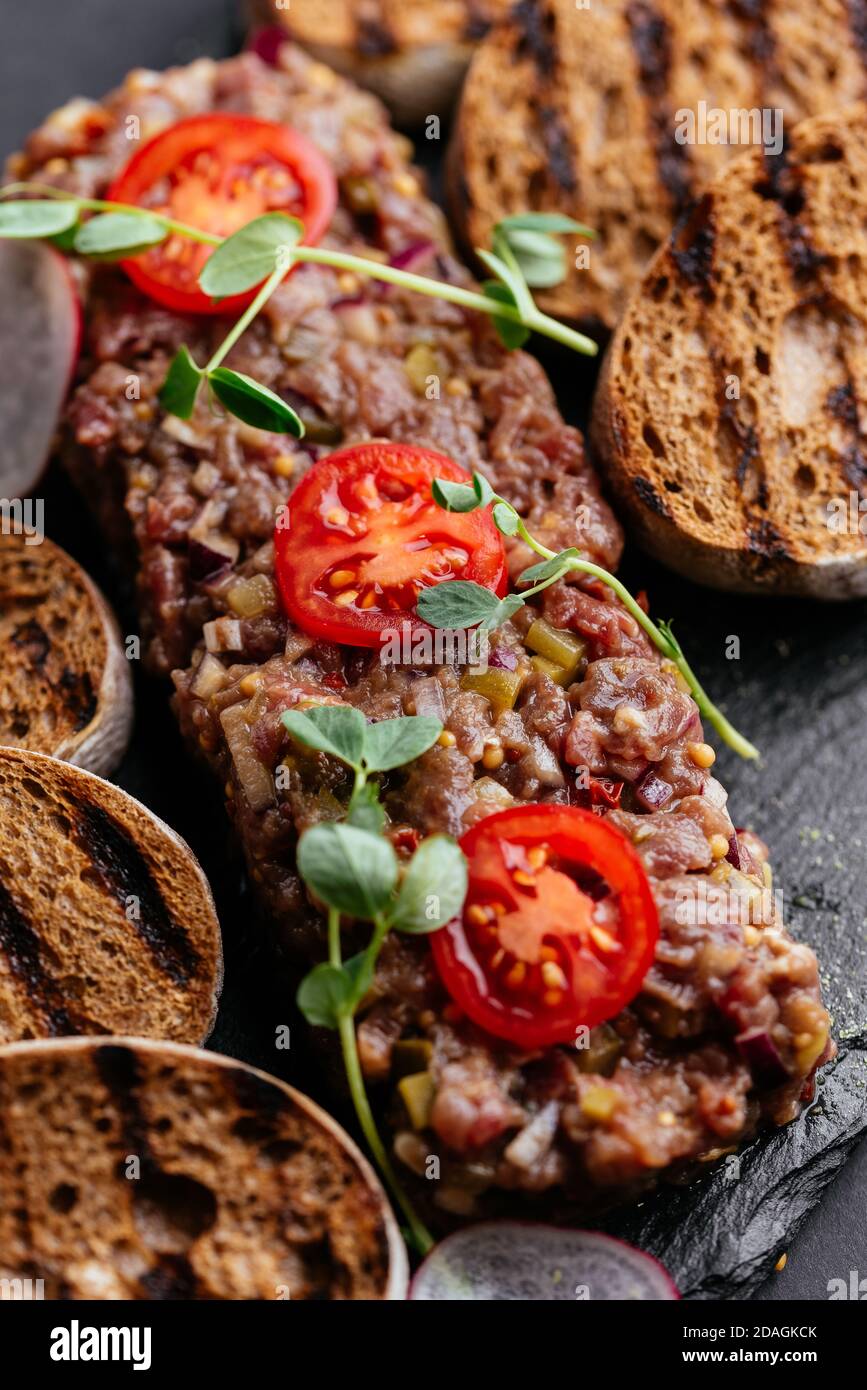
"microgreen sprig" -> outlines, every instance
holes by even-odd
[[[505,347],[520,348],[534,330],[588,356],[598,352],[597,343],[538,310],[529,287],[549,287],[561,281],[566,273],[566,253],[557,235],[593,236],[591,229],[560,214],[521,214],[506,218],[495,226],[491,251],[476,251],[494,277],[481,285],[481,293],[362,257],[318,246],[302,245],[303,223],[283,213],[262,214],[225,240],[151,210],[105,200],[84,198],[47,185],[21,183],[0,190],[0,238],[49,239],[62,250],[101,260],[135,257],[175,235],[214,247],[199,276],[199,287],[215,301],[260,289],[206,366],[198,366],[186,345],[176,354],[159,397],[166,412],[189,420],[203,386],[232,414],[260,429],[302,437],[305,428],[299,416],[273,390],[220,364],[278,288],[293,264],[319,264],[414,291],[490,316]],[[5,201],[18,194],[39,195]]]
[[[500,600],[492,591],[470,581],[446,581],[421,591],[417,607],[418,615],[436,629],[475,626],[490,631],[506,622],[529,599],[574,571],[594,576],[611,589],[658,649],[680,671],[703,717],[714,727],[721,738],[741,756],[751,760],[760,756],[755,746],[739,733],[706,694],[668,623],[654,622],[616,576],[582,556],[574,546],[557,553],[537,541],[529,532],[522,518],[508,501],[494,493],[484,476],[475,472],[469,485],[436,480],[431,487],[434,500],[447,511],[468,512],[490,505],[495,524],[504,536],[518,538],[542,558],[519,575],[516,583],[531,586]]]
[[[439,720],[421,715],[368,724],[361,712],[349,706],[314,706],[305,711],[285,710],[281,721],[294,740],[306,748],[335,757],[353,771],[354,781],[345,822],[320,823],[301,834],[296,861],[302,878],[313,895],[328,907],[329,960],[318,965],[302,980],[297,997],[298,1007],[310,1023],[338,1031],[350,1092],[362,1132],[407,1221],[412,1241],[422,1254],[434,1243],[405,1193],[382,1143],[366,1092],[358,1054],[354,1020],[357,1009],[372,985],[378,956],[389,930],[421,935],[438,929],[461,911],[467,887],[466,860],[454,840],[443,834],[423,839],[402,874],[392,843],[381,835],[386,817],[370,775],[400,767],[430,749],[443,729]],[[340,933],[341,916],[372,924],[371,937],[365,950],[344,961]]]

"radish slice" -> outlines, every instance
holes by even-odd
[[[616,1239],[599,1233],[516,1221],[494,1221],[465,1228],[442,1241],[423,1262],[412,1281],[409,1298],[413,1301],[554,1301],[677,1300],[680,1294],[664,1269],[655,1259]]]
[[[59,415],[69,389],[80,346],[81,330],[81,307],[65,259],[51,247],[39,242],[0,241],[0,358],[4,366],[0,378],[0,495],[6,499],[27,495],[37,483],[47,462]]]

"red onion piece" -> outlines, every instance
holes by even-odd
[[[737,1036],[735,1042],[742,1056],[749,1066],[754,1077],[765,1087],[776,1087],[788,1081],[790,1077],[777,1048],[767,1031],[759,1029],[752,1029]]]
[[[231,557],[222,551],[211,546],[202,541],[191,538],[188,542],[188,550],[190,577],[195,582],[202,582],[213,578],[218,574],[231,567],[233,562]]]
[[[391,257],[388,263],[391,268],[409,271],[413,271],[430,259],[437,249],[434,243],[428,240],[413,243]]]
[[[511,649],[507,647],[500,647],[491,649],[488,656],[488,666],[500,669],[513,670],[517,669],[518,661],[517,654]]]
[[[276,25],[269,25],[254,32],[250,37],[248,44],[248,50],[254,52],[267,66],[276,67],[279,63],[279,52],[287,38],[285,31]]]
[[[672,797],[673,789],[671,785],[657,776],[653,769],[649,768],[634,789],[637,800],[648,810],[653,811],[660,809]]]

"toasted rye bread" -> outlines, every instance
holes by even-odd
[[[0,680],[0,744],[22,747],[50,754],[104,775],[114,770],[129,741],[133,714],[132,680],[115,619],[102,594],[70,556],[46,539],[32,545],[24,535],[0,535],[0,644],[5,655]]]
[[[221,933],[208,883],[187,844],[139,802],[111,784],[59,760],[18,749],[0,748],[0,1043],[60,1035],[128,1032],[185,1042],[203,1042],[213,1025],[222,978]]]
[[[339,1126],[309,1099],[274,1078],[235,1061],[187,1047],[120,1037],[20,1044],[0,1050],[0,1278],[43,1279],[46,1299],[401,1299],[406,1285],[406,1253],[387,1200],[369,1165]]]
[[[563,285],[539,295],[540,304],[554,315],[612,326],[646,262],[691,197],[743,146],[677,142],[677,112],[689,109],[782,110],[786,124],[863,98],[867,92],[867,27],[862,6],[836,0],[794,5],[783,0],[606,0],[580,9],[573,0],[519,0],[508,22],[494,29],[477,50],[464,88],[450,159],[450,194],[455,219],[469,245],[488,246],[492,225],[509,212],[563,209],[597,230],[586,267],[572,270]]]
[[[475,46],[493,22],[507,13],[511,0],[395,0],[293,0],[291,7],[281,7],[278,0],[250,0],[251,17],[257,24],[276,23],[317,58],[377,93],[389,106],[398,124],[414,125],[433,114],[445,115],[451,108]]]
[[[815,118],[795,128],[780,159],[749,151],[725,170],[649,266],[609,347],[595,400],[592,437],[614,490],[645,548],[678,571],[719,588],[838,599],[867,594],[867,505],[859,512],[860,499],[867,496],[867,443],[863,432],[867,398],[867,108],[863,103],[836,115]]]

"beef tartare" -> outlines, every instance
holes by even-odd
[[[144,638],[152,670],[173,675],[177,715],[189,743],[213,765],[281,954],[296,974],[325,956],[325,926],[296,869],[295,850],[302,831],[345,814],[351,783],[343,762],[293,742],[280,715],[322,704],[354,707],[370,721],[431,714],[444,726],[434,746],[381,781],[387,836],[405,860],[423,836],[444,831],[467,845],[472,881],[480,826],[496,813],[579,808],[617,837],[659,920],[655,950],[606,934],[604,899],[586,922],[601,952],[626,950],[642,970],[629,1002],[567,1039],[543,1021],[564,1002],[558,957],[533,956],[541,983],[533,1030],[481,1027],[442,959],[444,937],[389,935],[357,1019],[361,1067],[389,1118],[394,1155],[428,1183],[433,1205],[456,1216],[473,1215],[502,1193],[548,1194],[559,1203],[598,1206],[642,1190],[667,1171],[714,1160],[764,1123],[786,1123],[811,1095],[815,1069],[832,1051],[814,955],[790,938],[775,906],[764,846],[733,826],[695,704],[679,671],[653,647],[632,615],[596,580],[559,581],[496,630],[486,673],[458,661],[385,663],[376,647],[304,620],[302,595],[290,621],[275,567],[274,527],[292,489],[331,453],[379,437],[433,451],[486,477],[546,546],[573,547],[604,566],[616,565],[622,540],[574,430],[564,424],[539,364],[501,346],[488,320],[454,306],[313,264],[296,268],[233,351],[231,363],[295,405],[308,430],[297,443],[215,414],[203,400],[189,422],[163,414],[156,398],[172,357],[184,342],[204,361],[226,334],[219,317],[180,314],[134,287],[117,266],[80,272],[88,327],[80,377],[63,425],[64,459],[121,546],[134,538]],[[321,244],[413,267],[442,280],[471,284],[450,251],[446,230],[376,101],[287,45],[274,71],[250,55],[220,65],[205,61],[166,74],[136,73],[105,104],[75,104],[52,116],[13,164],[13,175],[100,197],[129,159],[130,117],[139,121],[141,138],[199,112],[242,113],[289,125],[318,147],[336,174],[340,201]],[[500,996],[523,987],[517,922],[506,939],[499,915],[470,893],[463,927],[491,934],[488,986]],[[549,867],[549,847],[530,837],[512,866],[546,902],[543,874],[565,916],[595,888]],[[331,568],[332,590],[358,611],[365,600],[349,572]],[[512,579],[534,558],[516,538],[505,545]]]

